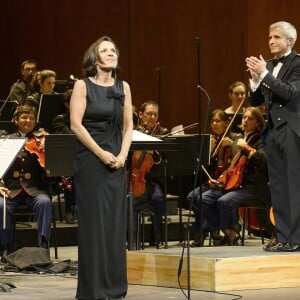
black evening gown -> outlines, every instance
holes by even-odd
[[[75,171],[74,178],[75,182],[78,219],[78,260],[79,268],[78,272],[77,299],[105,299],[116,298],[127,295],[126,245],[126,226],[127,222],[126,215],[127,210],[126,195],[126,185],[125,168],[115,170],[106,166],[91,152],[78,141],[75,159]],[[88,79],[84,79],[87,91],[87,105],[83,120],[83,124],[94,139],[103,149],[112,152],[115,156],[120,152],[122,140],[122,122],[124,98],[123,85],[122,81],[116,80],[114,85],[110,87],[98,86]]]

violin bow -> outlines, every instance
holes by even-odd
[[[232,124],[235,119],[241,108],[244,103],[245,99],[243,99],[239,105],[238,108],[234,114],[223,135],[218,144],[214,150],[213,155],[212,153],[211,157],[214,157],[216,154],[221,145],[222,142],[224,138],[227,134]]]
[[[211,182],[213,179],[210,175],[206,169],[202,164],[201,166],[202,170],[203,170]]]
[[[168,133],[164,135],[160,136],[160,138],[163,138],[171,136],[180,132],[182,132],[186,129],[189,129],[197,126],[199,123],[197,122],[182,128],[173,132]]]

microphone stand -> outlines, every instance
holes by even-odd
[[[157,72],[158,72],[158,91],[157,100],[159,107],[161,103],[161,68],[159,68]]]
[[[160,108],[161,102],[161,81],[162,75],[161,77],[161,72],[163,68],[166,68],[166,66],[161,66],[159,67],[158,67],[154,70],[157,71],[158,75],[158,80],[157,84],[158,88],[157,95],[157,102]]]
[[[128,250],[137,250],[138,245],[137,244],[137,238],[134,242],[133,222],[133,217],[134,219],[133,212],[133,200],[132,179],[132,155],[133,155],[132,151],[129,151],[127,159],[128,177],[127,191],[128,205],[127,211],[128,219],[128,225],[127,223],[128,229]]]
[[[191,281],[190,270],[190,230],[192,225],[190,221],[191,217],[191,212],[195,196],[195,191],[198,180],[197,178],[199,173],[200,182],[199,186],[200,216],[200,240],[202,243],[203,237],[203,233],[202,222],[203,218],[202,199],[202,173],[200,167],[202,156],[204,144],[204,139],[202,138],[200,142],[200,146],[195,173],[194,183],[193,188],[192,198],[189,210],[189,214],[187,223],[185,224],[186,234],[186,242],[183,243],[183,248],[182,255],[179,266],[178,275],[179,277],[180,275],[183,262],[184,247],[188,248],[187,249],[187,291],[188,289],[187,299],[190,300],[191,298],[190,294],[191,288],[190,279]],[[209,96],[205,89],[201,87],[200,82],[200,48],[199,39],[200,38],[196,37],[197,53],[197,68],[198,82],[197,86],[198,92],[198,102],[199,112],[198,116],[199,120],[198,124],[199,126],[199,138],[201,138],[201,122],[200,124],[201,116],[201,101],[200,103],[201,95],[201,91],[203,91],[207,97],[208,101],[207,111],[204,126],[204,131],[206,131],[208,122],[208,117],[209,105],[211,101]]]

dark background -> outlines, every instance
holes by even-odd
[[[126,80],[131,86],[133,102],[137,107],[146,100],[155,100],[159,102],[161,124],[169,128],[179,124],[188,125],[198,121],[200,114],[203,121],[208,102],[204,93],[198,93],[197,84],[200,83],[207,91],[211,99],[210,110],[217,108],[224,108],[230,105],[227,94],[228,85],[234,80],[248,81],[244,60],[246,56],[262,54],[266,59],[271,58],[268,49],[268,26],[275,21],[286,20],[295,25],[300,31],[299,0],[217,0],[213,1],[195,0],[66,0],[7,0],[1,1],[0,34],[1,41],[0,52],[0,99],[6,99],[11,84],[19,78],[20,62],[31,57],[37,60],[39,70],[47,68],[57,72],[57,79],[67,79],[71,73],[77,78],[81,78],[81,64],[84,52],[96,39],[103,35],[109,35],[114,39],[120,51],[121,79]]]

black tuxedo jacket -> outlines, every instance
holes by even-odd
[[[255,92],[251,92],[250,99],[251,106],[258,106],[265,101],[267,110],[267,115],[268,119],[267,126],[273,126],[276,128],[284,124],[290,126],[300,137],[300,57],[294,49],[286,58],[276,78],[272,74],[273,68],[273,61],[267,61],[267,68],[269,72],[262,81],[259,87]]]

